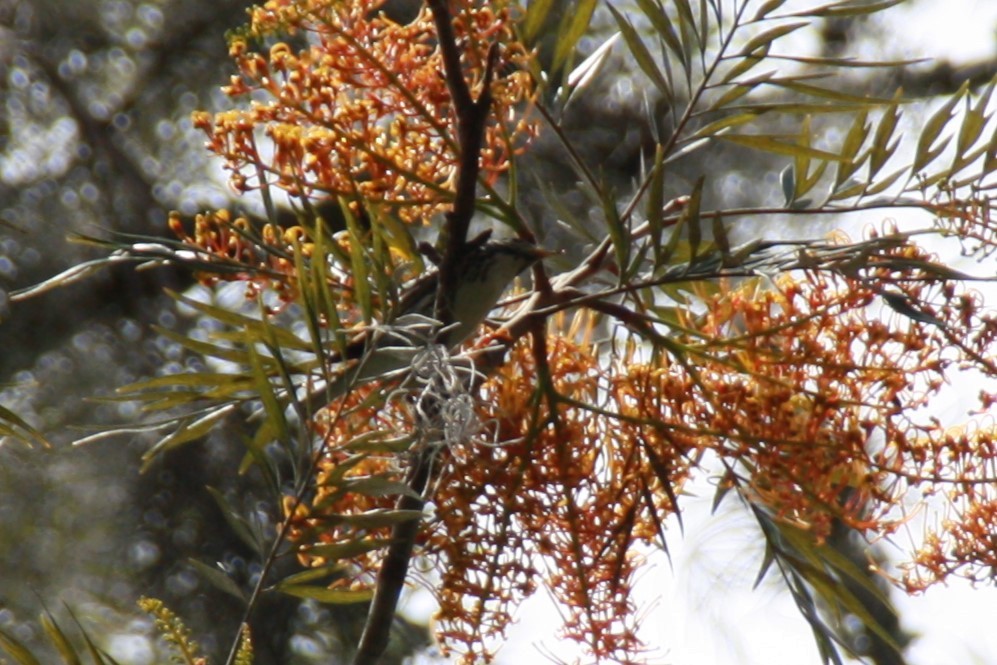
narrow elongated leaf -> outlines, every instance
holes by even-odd
[[[204,436],[212,430],[222,418],[226,417],[233,410],[231,405],[226,405],[210,412],[206,415],[192,422],[180,421],[177,430],[172,434],[164,438],[143,455],[143,464],[141,468],[143,473],[147,470],[156,456],[184,444]]]
[[[629,20],[610,4],[608,6],[616,21],[622,35],[630,51],[639,67],[665,97],[672,98],[671,88],[664,75],[655,63],[654,58]]]
[[[956,105],[967,92],[969,83],[967,80],[954,95],[948,98],[944,104],[930,116],[924,124],[920,134],[911,168],[912,173],[916,173],[920,171],[943,151],[950,139],[945,139],[936,145],[936,141],[944,129],[954,116],[953,111]]]
[[[278,588],[283,593],[301,598],[314,600],[318,602],[329,604],[351,604],[367,602],[373,597],[373,591],[337,589],[330,589],[325,587],[302,585],[283,585]]]
[[[789,101],[782,102],[748,103],[728,106],[727,110],[733,112],[750,112],[758,115],[767,114],[811,115],[842,114],[861,112],[868,110],[869,105],[861,105],[803,102]]]
[[[12,635],[0,628],[0,648],[19,665],[42,665],[26,646]]]
[[[385,527],[392,527],[398,524],[422,519],[423,513],[418,510],[390,509],[374,510],[356,514],[340,514],[326,518],[331,524],[345,524],[358,529],[373,529]]]
[[[885,0],[870,3],[863,0],[849,0],[844,2],[831,3],[799,14],[809,16],[829,18],[841,18],[872,14],[880,12],[902,3],[907,0]]]
[[[207,581],[216,588],[232,596],[242,603],[247,602],[247,597],[243,591],[232,579],[228,574],[216,567],[201,562],[195,559],[188,559],[188,563]]]
[[[118,388],[116,392],[126,395],[133,395],[145,392],[172,388],[176,387],[222,389],[233,393],[243,391],[252,386],[252,378],[242,374],[219,372],[190,372],[188,373],[170,374],[143,380]]]
[[[379,497],[388,496],[408,495],[414,498],[419,498],[419,494],[413,491],[409,485],[403,482],[377,476],[369,476],[360,478],[349,478],[343,481],[342,485],[343,489],[349,492],[361,494],[365,496],[375,496]]]
[[[569,94],[582,90],[592,81],[601,69],[612,49],[621,36],[621,32],[616,32],[580,64],[568,74],[566,81],[567,85],[570,89]]]
[[[573,7],[573,11],[566,13],[559,31],[552,62],[552,67],[554,71],[561,69],[574,51],[578,42],[587,30],[597,3],[596,0],[579,0]]]
[[[528,45],[533,43],[541,30],[547,22],[547,18],[554,4],[554,0],[533,0],[528,5],[525,17],[521,23],[523,42]]]
[[[739,82],[724,93],[716,100],[709,105],[705,112],[708,113],[723,109],[750,92],[766,81],[774,77],[779,72],[776,70],[771,70],[746,81]]]
[[[261,552],[261,544],[250,524],[240,515],[236,511],[228,501],[220,490],[209,486],[207,489],[213,498],[221,513],[226,522],[232,530],[242,541],[254,551]]]
[[[679,61],[684,71],[689,72],[689,65],[684,47],[672,21],[658,0],[636,0],[638,6],[651,23],[657,34],[665,44],[669,50]]]
[[[770,60],[783,60],[802,64],[834,67],[839,68],[898,68],[930,61],[930,58],[916,58],[896,60],[861,60],[857,58],[846,57],[801,56],[782,54],[768,56]]]
[[[705,137],[712,137],[723,131],[747,124],[757,119],[758,114],[750,112],[740,113],[732,114],[710,123],[699,129],[689,139],[694,140]]]
[[[664,203],[664,146],[660,145],[656,146],[653,168],[648,176],[648,182],[646,204],[646,214],[650,230],[649,237],[650,243],[653,248],[656,264],[660,265],[662,261],[661,250],[661,241],[663,229]]]
[[[680,217],[680,221],[676,228],[676,234],[682,226],[686,229],[689,252],[688,263],[690,267],[695,263],[702,238],[701,219],[700,212],[702,200],[702,193],[705,182],[705,176],[700,176],[695,184],[693,189],[689,196],[689,201],[683,209]]]
[[[853,122],[838,152],[849,161],[837,162],[835,174],[834,189],[838,189],[843,184],[861,167],[868,157],[868,152],[860,159],[857,154],[868,137],[870,127],[867,121],[868,115],[864,110],[855,115]]]
[[[742,57],[721,79],[721,84],[727,84],[732,82],[739,77],[752,69],[759,64],[766,61],[766,57],[770,46],[766,45],[760,52]]]
[[[867,186],[862,196],[874,196],[880,194],[885,191],[895,183],[901,176],[909,173],[907,168],[903,167],[880,179],[872,186]]]
[[[704,46],[704,42],[700,35],[698,27],[698,22],[695,17],[691,6],[688,0],[671,0],[677,11],[679,22],[679,29],[685,49],[686,59],[691,61],[693,42],[692,36],[696,38],[695,41],[702,53]]]
[[[899,144],[900,139],[890,142],[899,120],[901,113],[897,104],[893,104],[884,111],[876,130],[870,150],[870,168],[869,179],[871,183],[882,167],[892,156]]]
[[[355,301],[362,313],[364,322],[369,324],[373,319],[373,306],[372,295],[368,278],[369,272],[365,249],[367,245],[364,232],[352,211],[344,210],[344,215],[349,236],[350,267]]]
[[[302,552],[312,556],[319,557],[333,561],[353,558],[368,552],[384,548],[390,544],[390,539],[361,539],[338,543],[327,543],[302,547]],[[298,583],[309,580],[299,579],[299,575],[294,575],[281,582]],[[313,571],[305,571],[309,574]]]
[[[12,411],[4,406],[0,405],[0,435],[9,436],[24,442],[36,442],[47,448],[52,446],[41,433]]]
[[[967,151],[978,141],[984,128],[993,116],[986,113],[992,95],[997,84],[997,78],[991,80],[989,85],[979,97],[975,105],[969,105],[963,118],[959,132],[950,172],[955,173],[975,162],[985,149],[967,155]]]
[[[289,330],[281,327],[273,327],[272,330],[259,319],[205,303],[175,292],[167,291],[168,295],[181,304],[203,314],[224,324],[231,329],[239,331],[238,339],[247,335],[255,341],[262,341],[276,334],[276,341],[282,348],[308,352],[312,348],[308,341],[300,339]],[[226,337],[222,334],[217,334],[219,340]]]
[[[81,661],[77,653],[70,640],[59,626],[52,615],[46,610],[41,616],[41,623],[44,630],[50,641],[55,647],[65,665],[81,665]]]
[[[251,368],[254,391],[262,403],[267,422],[274,431],[274,438],[278,441],[285,442],[290,440],[288,424],[285,414],[285,404],[281,402],[275,391],[269,375],[256,360],[258,354],[251,348]],[[274,349],[274,354],[280,350]],[[288,393],[292,390],[289,386]]]
[[[248,354],[246,349],[228,345],[221,345],[201,340],[194,339],[189,336],[169,329],[154,325],[153,329],[157,334],[174,342],[199,356],[207,358],[215,358],[240,365],[248,363]]]
[[[781,79],[772,79],[768,84],[788,89],[798,93],[813,97],[826,99],[843,103],[861,105],[870,108],[878,107],[895,102],[893,98],[882,98],[851,94],[838,89],[822,87],[804,83],[797,80]]]
[[[793,157],[801,156],[830,161],[840,161],[844,159],[839,155],[818,149],[781,141],[766,135],[745,135],[729,134],[718,136],[723,140],[754,149],[775,154],[781,154]]]
[[[767,0],[757,10],[752,18],[752,22],[758,21],[766,17],[771,13],[781,7],[788,0]]]
[[[771,544],[767,542],[766,545],[762,561],[752,587],[753,590],[757,589],[766,576],[772,565],[776,560],[775,551]]]
[[[333,563],[307,569],[290,575],[284,578],[272,588],[279,590],[282,584],[295,585],[300,585],[336,577],[342,573],[344,569],[343,565],[339,563]],[[309,553],[318,548],[311,548],[306,547],[302,549],[306,549]]]
[[[761,32],[750,39],[740,50],[740,55],[747,56],[752,54],[760,48],[767,47],[777,39],[810,25],[810,22],[796,22],[779,25]]]

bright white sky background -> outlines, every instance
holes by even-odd
[[[637,585],[638,593],[647,612],[642,621],[642,636],[655,649],[647,654],[647,663],[679,665],[816,665],[820,663],[810,629],[773,575],[756,590],[751,590],[761,559],[760,543],[751,519],[736,510],[736,501],[730,501],[728,514],[709,517],[713,488],[702,483],[698,497],[684,503],[685,534],[681,534],[674,521],[669,526],[672,568],[663,556],[655,556]],[[894,594],[905,629],[920,635],[908,652],[910,665],[987,665],[997,663],[997,589],[990,587],[973,590],[955,581],[913,599]],[[926,57],[945,58],[956,64],[993,58],[997,52],[997,0],[916,0],[880,16],[883,38],[880,53],[860,53],[861,57],[908,58]],[[500,665],[522,665],[549,662],[544,653],[569,663],[582,655],[569,644],[559,643],[552,637],[560,621],[552,602],[540,592],[517,613],[517,620],[497,658]],[[845,222],[852,236],[859,237],[861,227],[882,221],[874,215]],[[966,270],[993,272],[993,264],[964,266]],[[916,122],[916,109],[909,109],[907,122]],[[418,613],[416,598],[408,608]],[[959,404],[955,395],[948,404]],[[900,533],[897,544],[905,545]]]

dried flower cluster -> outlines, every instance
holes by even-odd
[[[565,607],[564,635],[580,641],[602,659],[627,661],[639,653],[630,594],[636,564],[634,545],[660,542],[663,519],[675,512],[682,485],[708,452],[729,470],[723,482],[781,520],[812,533],[820,542],[838,521],[873,539],[895,533],[922,495],[945,494],[952,516],[926,537],[903,581],[911,591],[955,573],[975,579],[994,576],[997,445],[994,428],[947,430],[921,409],[943,386],[947,369],[975,364],[972,355],[952,356],[947,338],[956,334],[983,359],[993,356],[995,320],[982,314],[974,294],[927,283],[914,271],[871,267],[874,280],[807,271],[800,279],[782,278],[776,289],[760,290],[755,282],[726,286],[705,301],[706,314],[682,322],[692,334],[675,340],[677,353],[653,363],[637,362],[632,351],[614,359],[590,343],[580,322],[568,334],[550,334],[542,374],[533,348],[524,341],[516,345],[509,360],[482,388],[479,417],[502,445],[471,442],[442,456],[435,493],[436,519],[422,546],[444,578],[438,588],[440,638],[471,660],[484,657],[511,620],[513,607],[543,584]],[[907,299],[928,322],[914,320],[883,303],[884,288]],[[926,259],[924,253],[903,245],[881,261]],[[305,512],[317,527],[327,506],[318,501]],[[334,473],[342,454],[330,454],[325,474]],[[390,432],[407,427],[395,420]]]
[[[348,2],[272,0],[252,10],[250,28],[231,39],[230,51],[240,70],[226,90],[233,97],[251,97],[249,109],[196,114],[194,123],[208,134],[210,149],[225,159],[232,172],[232,184],[240,191],[278,186],[293,197],[338,197],[372,206],[384,205],[404,221],[419,222],[446,208],[453,195],[453,180],[459,159],[452,106],[430,11],[424,9],[407,24],[397,23],[380,11],[384,1]],[[523,59],[524,50],[513,38],[508,10],[465,0],[451,4],[464,72],[473,89],[480,93],[489,47],[498,43],[503,64]],[[493,108],[480,158],[483,179],[491,183],[507,166],[508,158],[533,130],[517,111],[530,95],[529,77],[516,67],[504,68],[491,84]],[[273,41],[272,34],[296,34],[295,44]]]
[[[563,634],[584,644],[596,658],[631,663],[641,651],[632,592],[640,548],[664,542],[664,520],[678,512],[682,486],[708,457],[723,468],[720,491],[733,490],[778,520],[824,541],[839,524],[874,539],[897,533],[925,497],[942,496],[949,513],[917,543],[901,583],[912,592],[956,574],[976,580],[997,578],[997,431],[991,423],[949,430],[925,410],[953,372],[973,370],[997,377],[997,318],[983,310],[980,297],[937,268],[932,258],[899,235],[881,254],[842,253],[840,262],[812,262],[772,283],[756,278],[704,288],[673,329],[655,331],[638,306],[617,321],[631,337],[621,352],[591,342],[595,314],[583,307],[567,329],[550,319],[546,338],[510,343],[509,356],[477,390],[475,429],[441,437],[428,494],[436,513],[416,543],[440,573],[438,629],[444,648],[458,650],[469,663],[488,659],[522,600],[544,585],[564,607]],[[404,25],[380,13],[382,2],[273,1],[253,10],[251,28],[230,42],[241,72],[227,91],[255,98],[249,109],[197,117],[214,151],[227,159],[237,189],[280,187],[293,197],[341,197],[356,213],[386,211],[407,222],[423,221],[450,205],[459,162],[454,115],[431,14],[426,10]],[[316,493],[306,504],[289,498],[283,508],[302,563],[313,567],[348,562],[335,588],[369,590],[399,515],[391,514],[413,449],[426,445],[426,416],[410,391],[373,381],[332,402],[311,423],[321,445],[314,478]],[[219,213],[198,217],[192,237],[170,220],[180,238],[218,258],[219,271],[205,279],[242,279],[289,302],[320,286],[340,329],[360,321],[358,291],[389,281],[394,290],[411,275],[393,265],[392,251],[364,254],[356,234],[321,247],[322,233],[266,226],[256,235],[246,222]],[[462,0],[451,4],[464,73],[473,89],[483,84],[490,45],[501,44],[506,62],[525,52],[513,39],[508,10]],[[531,129],[514,111],[530,93],[524,74],[501,68],[492,85],[493,108],[480,157],[484,184],[492,183]],[[995,245],[988,204],[936,203],[939,219],[979,250]],[[606,299],[603,316],[631,302],[625,287]],[[278,31],[297,35],[304,48],[280,42],[256,49]],[[642,360],[639,344],[657,340],[653,362]],[[982,392],[982,411],[991,408],[997,396]],[[256,143],[265,135],[273,153]]]

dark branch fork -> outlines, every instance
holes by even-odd
[[[458,145],[460,151],[453,209],[447,214],[442,236],[442,249],[439,267],[439,279],[434,318],[446,325],[454,320],[445,294],[455,292],[457,265],[468,246],[467,236],[475,208],[480,153],[483,144],[486,124],[492,101],[490,87],[498,56],[498,46],[493,44],[488,53],[480,91],[475,99],[463,74],[460,50],[453,27],[453,19],[446,0],[427,0],[435,23],[444,67],[444,74],[450,93],[456,118]],[[415,543],[421,524],[420,520],[411,520],[396,525],[376,580],[374,594],[362,636],[353,661],[354,665],[375,665],[386,649],[398,602],[404,586]],[[425,505],[424,493],[430,480],[432,454],[429,450],[415,453],[405,481],[414,493],[401,496],[396,503],[396,509],[421,512]]]

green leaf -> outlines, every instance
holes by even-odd
[[[245,544],[257,553],[262,553],[261,543],[253,529],[245,518],[242,517],[232,506],[221,491],[216,488],[209,486],[206,488],[213,498],[227,524],[238,537]]]
[[[828,18],[836,18],[849,17],[872,14],[880,12],[902,3],[907,0],[884,0],[880,2],[868,2],[864,0],[847,0],[843,2],[832,3],[808,10],[800,15]]]
[[[671,19],[658,0],[636,0],[638,6],[651,23],[657,34],[680,63],[688,77],[689,64],[684,47]]]
[[[595,78],[602,68],[612,49],[620,37],[622,33],[616,32],[588,56],[585,60],[569,73],[566,79],[566,84],[569,88],[568,99],[576,92],[584,90]]]
[[[277,327],[272,330],[258,318],[254,318],[202,302],[175,292],[167,291],[168,295],[178,302],[224,324],[229,328],[240,332],[234,337],[241,340],[246,334],[252,339],[258,341],[271,338],[271,334],[276,335],[276,341],[282,348],[308,352],[312,348],[309,342],[299,338],[287,329]],[[218,333],[217,338],[224,339],[226,335]]]
[[[310,546],[302,546],[301,551],[310,555],[331,560],[351,559],[371,551],[385,548],[391,543],[391,539],[360,539],[338,543],[326,543]],[[295,583],[301,581],[296,574],[284,581]]]
[[[724,108],[736,101],[756,88],[766,81],[772,78],[778,73],[776,69],[756,76],[750,80],[737,83],[724,93],[716,100],[710,104],[704,113],[710,113]]]
[[[758,8],[750,22],[756,22],[766,17],[771,13],[781,7],[787,0],[767,0]]]
[[[894,184],[899,177],[908,173],[908,169],[905,167],[897,170],[887,176],[876,181],[874,185],[866,187],[863,196],[874,196],[884,191]]]
[[[237,364],[244,364],[248,362],[248,355],[245,349],[226,345],[214,344],[206,341],[194,339],[186,335],[154,324],[153,329],[157,334],[178,344],[197,355],[206,358],[216,358]]]
[[[622,35],[636,62],[641,69],[649,78],[663,96],[671,98],[671,87],[660,70],[655,63],[654,58],[633,26],[623,15],[610,4],[608,6],[616,21]]]
[[[762,561],[752,587],[753,589],[757,589],[766,576],[772,565],[776,560],[775,551],[771,544],[766,541],[766,545]]]
[[[688,262],[689,266],[695,263],[702,239],[701,218],[700,213],[702,198],[702,193],[705,182],[705,176],[699,176],[689,196],[689,200],[683,209],[675,229],[677,235],[684,226],[686,231],[689,255]]]
[[[984,128],[990,120],[993,115],[986,112],[997,82],[996,76],[979,97],[975,105],[969,105],[962,122],[958,135],[955,153],[950,171],[953,173],[959,171],[977,160],[985,149],[976,152],[966,158],[966,153],[979,139]]]
[[[901,113],[899,109],[899,99],[885,109],[877,127],[870,150],[870,166],[869,181],[873,182],[876,175],[882,167],[892,156],[900,142],[899,138],[890,145],[890,140],[895,132]]]
[[[807,96],[835,101],[852,105],[858,105],[865,108],[873,108],[893,103],[895,100],[891,98],[882,98],[851,94],[832,88],[826,88],[786,79],[773,79],[767,84],[788,89]]]
[[[80,665],[81,661],[76,651],[71,642],[47,610],[41,616],[41,623],[44,630],[50,641],[55,647],[66,665]]]
[[[216,588],[232,596],[241,602],[245,603],[248,599],[243,591],[232,579],[228,574],[215,566],[208,565],[192,558],[187,561],[203,578]]]
[[[796,186],[795,165],[791,164],[786,166],[780,174],[780,183],[784,197],[785,205],[790,206],[795,201],[796,195]]]
[[[694,16],[689,0],[671,0],[677,11],[679,21],[679,31],[682,37],[682,41],[686,56],[686,61],[691,62],[692,47],[694,38],[701,51],[705,48],[705,41],[703,36],[696,28],[699,23]],[[706,26],[700,26],[700,28],[706,28]]]
[[[586,32],[597,4],[596,0],[579,0],[573,7],[573,11],[565,13],[559,30],[552,63],[553,72],[561,69],[574,51],[578,42]]]
[[[299,585],[311,582],[338,577],[344,572],[345,569],[342,563],[332,563],[308,569],[290,575],[284,578],[272,587],[276,590],[280,590],[281,585]],[[313,548],[305,546],[301,549],[311,552],[317,548]]]
[[[934,144],[946,126],[954,116],[953,111],[956,105],[968,90],[969,81],[965,81],[958,91],[947,99],[945,103],[924,123],[915,151],[915,155],[911,168],[912,173],[918,173],[928,164],[940,155],[949,142],[951,137],[947,138],[937,145]]]
[[[721,84],[726,84],[730,83],[740,76],[749,71],[761,63],[766,61],[769,46],[765,46],[760,53],[749,55],[744,57],[725,74],[721,79]]]
[[[273,430],[274,437],[277,441],[284,442],[291,440],[288,423],[285,414],[285,404],[281,402],[275,391],[269,375],[258,360],[259,356],[251,346],[250,348],[251,360],[250,364],[255,392],[262,403],[267,422]],[[285,390],[289,393],[293,392],[293,387],[290,383],[286,368],[281,368],[280,372],[285,382]],[[279,348],[271,347],[271,351],[280,367]]]
[[[47,448],[53,447],[38,430],[32,427],[24,420],[12,411],[4,406],[0,405],[0,435],[5,435],[24,442],[34,441]]]
[[[533,0],[528,6],[525,17],[520,24],[522,27],[522,38],[524,43],[529,45],[533,44],[540,31],[545,25],[550,11],[554,5],[554,0]]]
[[[338,514],[327,518],[331,524],[346,524],[358,529],[374,529],[393,526],[404,523],[423,519],[423,512],[419,510],[389,509],[378,509],[362,513],[350,514]]]
[[[354,289],[355,302],[360,308],[365,323],[370,323],[373,319],[373,312],[372,295],[369,280],[369,273],[365,249],[368,244],[365,237],[365,233],[352,211],[344,206],[344,213],[349,239],[350,265],[349,269]]]
[[[421,497],[406,483],[379,476],[366,476],[368,477],[351,478],[345,479],[342,484],[344,490],[366,496],[375,496],[379,497],[405,495],[415,498]]]
[[[302,585],[283,585],[278,589],[283,593],[301,598],[314,600],[318,602],[329,604],[351,604],[367,602],[373,597],[373,591],[334,589],[330,589],[326,587]]]
[[[844,161],[841,156],[826,151],[777,140],[767,135],[722,135],[717,138],[746,147],[770,153],[787,155],[792,157],[803,156],[817,159],[833,161]]]
[[[750,112],[732,114],[703,126],[694,133],[689,140],[693,140],[705,137],[712,137],[724,131],[750,123],[758,118],[758,114]]]
[[[656,265],[662,264],[661,241],[664,225],[664,179],[665,174],[664,163],[664,146],[657,144],[655,152],[654,162],[651,172],[648,176],[648,182],[646,204],[646,214],[650,230],[649,237],[650,243],[654,251]]]
[[[753,54],[758,49],[769,46],[773,41],[802,28],[810,25],[810,22],[803,22],[789,23],[773,27],[762,32],[751,38],[740,50],[739,55],[746,56]]]
[[[848,133],[843,141],[839,152],[847,161],[838,162],[836,166],[834,186],[835,191],[854,175],[868,157],[868,153],[860,159],[856,156],[869,135],[870,127],[867,121],[868,112],[862,111],[856,114]]]
[[[12,635],[0,628],[0,647],[19,665],[41,665],[29,649]]]
[[[179,420],[176,431],[160,441],[142,456],[143,463],[141,469],[143,473],[148,469],[156,456],[204,436],[211,431],[220,420],[230,414],[232,410],[232,405],[225,405],[210,411],[204,416],[191,422],[187,418]]]

